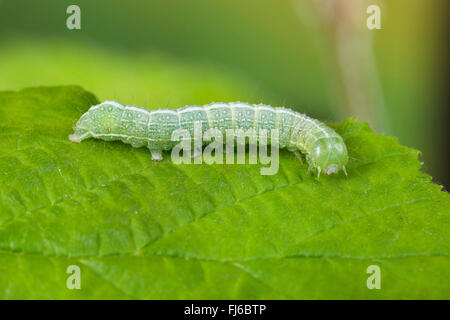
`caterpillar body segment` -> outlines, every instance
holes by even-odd
[[[247,131],[253,129],[256,135],[255,141],[259,142],[259,134],[261,128],[269,132],[274,129],[278,129],[279,136],[278,140],[280,148],[286,148],[299,156],[298,151],[304,154],[309,165],[309,169],[317,169],[319,176],[321,172],[329,175],[336,173],[342,169],[345,173],[345,166],[348,161],[347,149],[341,136],[332,129],[321,122],[283,107],[273,107],[265,105],[254,105],[243,103],[214,103],[203,106],[187,106],[175,110],[167,109],[156,110],[152,111],[134,106],[124,106],[114,101],[106,101],[98,105],[93,106],[84,114],[80,118],[74,128],[74,134],[68,136],[72,142],[79,142],[90,137],[107,141],[119,140],[135,147],[147,147],[151,152],[153,160],[162,160],[162,150],[171,150],[179,141],[172,141],[172,133],[178,129],[185,129],[194,137],[194,124],[201,124],[202,134],[209,129],[217,129],[225,136],[227,129]]]

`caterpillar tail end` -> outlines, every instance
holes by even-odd
[[[68,136],[68,139],[73,142],[79,143],[85,139],[89,138],[91,136],[89,132],[83,130],[81,131],[79,130],[75,130],[75,133]]]

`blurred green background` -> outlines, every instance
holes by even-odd
[[[447,160],[448,144],[445,133],[447,120],[444,71],[447,0],[384,0],[169,0],[99,0],[93,1],[39,0],[0,0],[0,90],[13,90],[28,86],[77,84],[94,93],[101,100],[112,99],[153,109],[161,107],[179,107],[189,104],[205,104],[214,101],[242,101],[286,106],[326,121],[340,121],[351,116],[369,122],[377,133],[397,136],[402,144],[419,149],[423,152],[424,170],[432,175],[437,183],[449,185]],[[366,26],[366,7],[376,3],[381,9],[381,30],[369,30]],[[66,27],[67,7],[76,3],[81,9],[81,30],[70,30]]]

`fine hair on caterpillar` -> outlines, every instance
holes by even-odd
[[[348,160],[347,148],[341,136],[332,129],[321,122],[287,108],[264,105],[253,105],[239,102],[231,103],[213,103],[203,106],[188,106],[174,110],[170,109],[162,109],[152,111],[134,106],[126,106],[114,101],[106,101],[98,105],[93,106],[81,116],[74,128],[75,133],[69,136],[70,141],[79,142],[90,137],[107,141],[119,140],[135,147],[146,147],[150,150],[153,160],[162,160],[162,151],[172,149],[172,159],[181,163],[185,160],[175,156],[183,149],[183,159],[189,153],[195,158],[201,154],[202,148],[206,142],[212,141],[205,149],[206,153],[217,156],[220,150],[219,145],[226,145],[227,136],[233,136],[232,140],[237,142],[238,148],[249,144],[249,148],[259,145],[260,162],[268,160],[260,156],[267,153],[267,147],[271,145],[271,157],[276,155],[278,161],[278,148],[284,148],[293,152],[301,160],[300,153],[304,155],[309,165],[309,169],[317,170],[318,177],[322,171],[328,175],[344,171]],[[271,160],[271,165],[267,174],[274,174],[278,169],[278,162]],[[225,150],[232,153],[229,145]],[[197,142],[195,137],[201,137]]]

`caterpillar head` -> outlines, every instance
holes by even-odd
[[[123,108],[119,103],[112,101],[106,101],[98,105],[93,106],[84,114],[80,118],[74,128],[75,134],[69,135],[69,139],[74,142],[79,142],[90,137],[98,135],[105,135],[110,134],[119,123]],[[101,138],[107,140],[107,135]]]
[[[348,161],[348,155],[347,150],[342,138],[338,137],[334,137],[332,138],[328,138],[317,140],[317,142],[309,155],[309,164],[318,169],[319,177],[322,170],[326,175],[337,174],[342,169],[346,174],[345,167]]]

